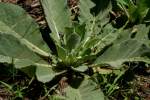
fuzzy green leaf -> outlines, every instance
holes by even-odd
[[[47,82],[51,81],[55,76],[57,74],[52,70],[52,66],[48,65],[47,66],[39,65],[38,65],[36,69],[36,76],[38,80],[44,83]]]
[[[67,50],[66,50],[62,47],[58,45],[57,44],[57,49],[58,57],[63,61],[65,61],[67,56]]]
[[[119,67],[125,62],[136,61],[140,61],[150,63],[149,56],[150,52],[150,49],[146,42],[149,41],[147,35],[149,31],[149,27],[147,27],[144,25],[140,25],[135,28],[134,26],[133,30],[125,30],[124,32],[120,32],[123,34],[120,34],[116,40],[115,39],[114,45],[113,45],[109,48],[102,54],[96,59],[95,64],[108,64],[114,67]],[[131,32],[135,31],[134,34]]]
[[[94,7],[96,5],[90,0],[79,0],[80,16],[79,19],[81,23],[84,22],[88,21],[89,19],[93,18],[93,16],[90,11],[90,9]]]
[[[67,49],[71,51],[71,50],[76,48],[79,44],[81,40],[81,38],[78,34],[74,33],[73,32],[70,36],[69,38],[68,36],[67,44],[66,45]]]
[[[21,36],[23,38],[21,39],[25,39],[28,41],[28,45],[29,44],[34,48],[31,50],[34,50],[39,53],[43,55],[48,56],[49,54],[45,52],[49,52],[50,51],[48,47],[43,40],[40,32],[38,24],[21,8],[18,6],[12,4],[4,3],[1,2],[0,5],[0,22],[6,25],[6,26],[2,25],[1,26],[0,24],[1,28],[0,32],[10,31],[10,30],[14,31],[13,34],[14,32]],[[4,29],[7,26],[9,28],[8,30]],[[43,50],[40,50],[41,49]],[[36,51],[37,50],[39,51]]]
[[[37,67],[35,66],[47,66],[47,62],[43,59],[48,59],[49,57],[49,53],[47,52],[50,52],[48,47],[43,40],[38,26],[34,20],[21,8],[18,6],[11,4],[4,3],[0,3],[0,46],[0,63],[5,63],[12,64],[17,68],[22,69],[29,74],[32,74],[32,72],[35,74],[31,67],[32,66]],[[43,67],[43,70],[45,70],[45,67]],[[40,80],[43,80],[39,78],[37,78]],[[38,67],[37,68],[38,71]]]
[[[104,100],[104,95],[102,91],[98,88],[97,87],[96,82],[95,84],[92,80],[84,79],[79,86],[79,87],[76,88],[69,86],[64,90],[66,94],[66,100]],[[79,84],[79,81],[78,82]]]
[[[59,34],[63,34],[64,32],[65,27],[71,26],[71,22],[70,15],[71,15],[67,5],[67,1],[65,0],[61,0],[58,2],[55,0],[41,0],[42,5],[46,16],[47,21],[49,26],[52,31],[53,37],[56,37],[53,39],[59,43],[60,43],[60,38]]]

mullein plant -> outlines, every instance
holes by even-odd
[[[53,80],[57,81],[56,84],[52,84],[54,90],[59,90],[59,92],[55,92],[52,96],[52,99],[67,100],[103,100],[106,98],[98,85],[92,80],[93,75],[98,72],[101,73],[101,67],[108,67],[112,69],[118,69],[123,67],[125,62],[134,62],[139,61],[147,63],[150,63],[149,55],[150,51],[150,48],[148,35],[149,31],[149,27],[144,24],[135,25],[130,28],[124,29],[124,26],[118,29],[114,27],[111,23],[109,11],[110,13],[112,10],[112,4],[111,0],[105,0],[105,2],[102,0],[79,0],[78,5],[77,5],[79,9],[77,21],[72,21],[71,16],[72,15],[66,0],[41,0],[41,2],[45,15],[46,20],[50,29],[51,29],[50,37],[54,42],[56,51],[52,48],[48,47],[46,43],[42,38],[41,33],[37,24],[23,9],[16,5],[5,3],[0,3],[0,63],[13,64],[16,68],[21,70],[26,73],[30,78],[36,76],[37,80],[44,83],[48,82],[52,83]],[[59,84],[61,89],[56,88]]]

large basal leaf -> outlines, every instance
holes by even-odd
[[[17,6],[10,4],[0,3],[0,41],[0,55],[9,56],[9,57],[25,59],[29,58],[30,59],[34,61],[34,59],[39,60],[40,57],[35,54],[37,54],[44,57],[48,57],[49,55],[50,54],[46,52],[50,50],[49,49],[44,42],[41,36],[38,25],[33,21],[33,20],[24,10]],[[35,58],[37,57],[38,59]]]
[[[97,64],[106,64],[106,65],[108,64],[114,67],[121,67],[119,66],[125,62],[130,61],[143,61],[145,59],[147,60],[145,61],[146,63],[148,59],[144,57],[148,56],[145,54],[148,53],[149,53],[150,49],[150,48],[147,48],[144,44],[143,46],[140,42],[133,40],[129,40],[125,42],[117,45],[115,45],[111,47],[103,54],[99,57],[98,58],[95,62]]]
[[[39,27],[33,19],[22,9],[18,6],[12,5],[13,4],[0,3],[0,22],[2,22],[8,26],[6,27],[8,27],[15,32],[22,37],[22,38],[27,40],[28,44],[29,44],[34,48],[31,50],[34,50],[39,53],[46,56],[50,54],[46,53],[47,52],[49,52],[49,49],[43,40],[41,34],[39,30]],[[2,26],[1,27],[2,29]]]
[[[51,69],[48,64],[44,59],[47,59],[49,56],[49,49],[43,40],[38,26],[28,14],[22,9],[18,6],[10,4],[0,3],[0,63],[5,63],[14,64],[16,68],[22,69],[26,70],[26,73],[32,73],[29,67],[27,71],[26,68],[27,67],[33,66],[37,67],[36,71],[38,80],[45,82],[51,80],[53,75],[51,76],[52,73],[51,73],[46,69]],[[46,70],[47,70],[43,75],[42,73],[44,72],[41,71]],[[38,70],[41,68],[43,70]],[[50,77],[48,77],[46,76],[50,76]]]
[[[96,82],[95,84],[92,80],[86,79],[84,79],[80,85],[78,85],[80,86],[76,88],[69,86],[68,87],[64,89],[66,99],[64,100],[104,100],[104,95],[102,91],[101,91],[99,87],[98,89]],[[72,83],[74,84],[77,82]],[[78,82],[79,84],[79,81]]]
[[[16,68],[20,69],[25,72],[28,76],[32,76],[36,75],[36,78],[40,81],[44,83],[51,81],[55,76],[59,74],[60,73],[55,73],[57,72],[53,71],[53,69],[51,65],[46,63],[34,62],[28,59],[29,60],[25,59],[14,59],[13,65],[14,64]]]
[[[120,67],[124,62],[131,61],[141,61],[145,62],[150,63],[149,55],[150,53],[150,49],[146,42],[148,42],[149,41],[147,37],[148,36],[149,28],[144,25],[140,25],[138,26],[133,28],[133,30],[127,30],[120,32],[122,33],[114,43],[114,45],[109,48],[102,54],[96,59],[95,64],[106,64],[110,65],[114,67]]]
[[[59,34],[63,34],[64,32],[64,28],[70,26],[71,26],[71,21],[70,17],[71,15],[67,5],[67,0],[62,0],[58,1],[54,0],[41,0],[42,6],[43,6],[47,21],[50,28],[51,28],[54,40],[58,42],[58,43],[60,42],[60,38]]]
[[[36,61],[40,60],[40,57],[35,54],[30,48],[29,50],[30,44],[26,39],[25,39],[21,37],[21,36],[11,29],[5,24],[1,22],[0,23],[0,27],[1,25],[0,30],[0,55],[1,55],[14,58],[19,59],[30,59],[34,61]]]

